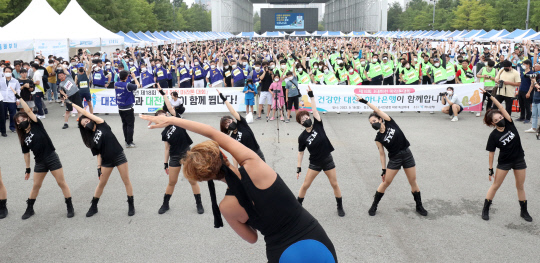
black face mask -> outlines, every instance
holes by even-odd
[[[380,130],[381,126],[381,123],[377,122],[378,123],[372,123],[372,128],[375,130]]]
[[[18,125],[19,128],[23,130],[26,130],[29,126],[30,122],[29,124],[29,121],[25,120],[25,121],[20,122]]]
[[[504,68],[505,71],[508,72],[511,70],[508,68]]]
[[[94,126],[95,125],[93,121],[89,121],[85,126],[85,129],[91,131],[93,130]]]
[[[496,123],[496,126],[501,127],[505,127],[505,121],[506,120],[502,119],[500,121]]]
[[[238,125],[234,122],[233,122],[229,124],[228,129],[229,131],[233,131],[236,130],[237,126]]]
[[[306,119],[302,125],[307,128],[311,127],[312,126],[312,122],[311,119],[307,119],[307,121]]]

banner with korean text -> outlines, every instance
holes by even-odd
[[[446,105],[442,105],[440,93],[446,92],[447,87],[454,87],[454,95],[463,106],[464,111],[481,111],[482,94],[478,90],[483,87],[483,83],[473,83],[471,84],[441,85],[407,85],[385,86],[344,86],[310,85],[314,93],[318,110],[322,112],[345,112],[372,111],[366,105],[356,102],[355,94],[361,96],[384,111],[439,111]],[[178,92],[180,103],[184,104],[187,113],[192,112],[229,112],[215,89],[211,88],[183,88],[181,89],[164,89],[169,98],[172,92]],[[153,113],[164,106],[164,99],[156,89],[138,89],[135,93],[135,104],[134,108],[136,113]],[[116,95],[114,89],[91,89],[94,112],[99,113],[117,113]],[[237,111],[245,112],[245,105],[243,88],[220,88],[220,90]],[[311,103],[307,94],[307,85],[299,85],[302,96],[300,100],[300,109],[311,110]]]

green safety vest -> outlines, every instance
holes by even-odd
[[[392,61],[389,61],[385,63],[382,63],[383,74],[383,78],[385,78],[391,76],[393,74],[394,64]]]
[[[329,57],[332,64],[334,64],[335,60],[339,57],[339,53],[335,53],[331,55],[329,56],[331,57]]]
[[[350,85],[358,85],[358,84],[363,82],[362,78],[360,76],[357,72],[354,72],[352,75],[348,74],[349,79],[350,83]]]
[[[338,80],[335,76],[335,74],[329,71],[328,74],[324,74],[324,81],[326,85],[336,85],[338,84]]]
[[[309,74],[307,74],[304,70],[301,75],[297,73],[298,80],[299,84],[310,84],[311,82]]]
[[[403,78],[406,84],[410,84],[414,82],[419,80],[419,73],[416,69],[411,67],[408,71],[405,67],[403,70]]]
[[[453,62],[447,62],[446,67],[447,77],[452,76],[450,75],[455,75],[456,71],[455,70],[455,66]]]
[[[428,71],[430,67],[434,67],[433,66],[430,62],[424,63],[425,62],[421,62],[422,66],[422,75],[424,76],[428,75]]]
[[[483,66],[481,75],[487,75],[493,77],[491,78],[495,78],[497,72],[495,68],[492,68],[491,72],[487,72],[486,67],[484,67]],[[480,78],[480,82],[484,82],[484,86],[490,87],[494,87],[496,84],[497,83],[493,80],[485,80],[484,78]]]
[[[363,79],[367,79],[367,77],[365,73],[366,66],[363,66],[359,63],[357,63],[357,67],[356,69],[360,74]]]
[[[447,80],[447,76],[446,69],[440,66],[437,68],[438,67],[434,67],[432,68],[434,77],[434,82],[437,83],[441,81],[445,81]]]
[[[309,64],[310,68],[312,68],[314,63],[319,61],[317,60],[319,59],[312,58],[309,60]]]
[[[381,65],[377,62],[378,63],[370,63],[370,67],[368,72],[368,76],[369,78],[373,78],[377,76],[382,75],[382,69]]]
[[[348,80],[347,79],[348,72],[345,68],[344,66],[343,69],[337,69],[337,72],[339,76],[339,82],[343,82]]]
[[[323,72],[319,70],[315,70],[313,73],[314,77],[315,80],[320,83],[324,80],[324,74]]]
[[[472,78],[467,78],[466,73],[469,73],[473,74],[472,70],[467,67],[467,71],[465,73],[461,67],[461,73],[459,77],[461,82],[461,83],[466,84],[475,82],[474,81],[474,77]]]

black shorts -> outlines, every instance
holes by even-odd
[[[101,166],[104,167],[112,168],[123,164],[128,162],[126,157],[123,151],[115,157],[114,160],[102,160],[102,162]]]
[[[82,104],[82,100],[80,95],[79,92],[78,92],[67,98],[72,102],[72,103],[82,108],[83,108]],[[69,112],[73,111],[73,106],[70,104],[66,104],[66,111]]]
[[[335,164],[333,160],[333,158],[331,154],[329,154],[328,157],[324,158],[322,161],[318,162],[310,162],[309,166],[308,168],[315,171],[319,172],[322,171],[326,171],[331,170],[335,168]]]
[[[54,171],[62,168],[62,165],[60,161],[59,157],[56,152],[53,152],[48,156],[43,161],[35,163],[34,170],[35,173],[46,173],[50,171]]]
[[[497,165],[497,169],[502,170],[508,171],[512,169],[517,170],[522,170],[527,168],[527,166],[524,158],[522,158],[518,160],[511,163],[504,164],[498,163]]]
[[[79,92],[81,99],[81,103],[84,100],[86,100],[87,104],[91,104],[91,93],[86,91],[84,92],[80,92],[79,90]]]
[[[402,167],[405,169],[415,167],[415,161],[412,153],[409,148],[402,150],[396,154],[391,157],[389,157],[389,161],[387,165],[387,169],[398,170]]]
[[[295,110],[298,110],[299,108],[299,97],[289,97],[287,103],[287,110],[291,110],[293,105],[294,105]]]
[[[453,111],[452,106],[449,106],[449,115],[452,116],[454,115]],[[462,112],[463,111],[463,107],[461,105],[457,105],[461,108],[460,109],[458,113],[458,114]]]
[[[188,147],[187,149],[183,150],[181,154],[179,155],[170,155],[169,158],[169,167],[181,167],[181,161],[185,156],[187,152],[188,151],[192,148]]]

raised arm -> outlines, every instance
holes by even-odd
[[[510,122],[512,122],[512,119],[508,112],[506,110],[496,98],[489,93],[484,90],[485,89],[480,88],[481,93],[486,95],[487,97],[491,99],[494,105],[497,106],[498,109],[506,120]]]
[[[91,120],[98,124],[104,123],[104,120],[90,113],[84,109],[73,103],[67,99],[66,98],[66,103],[72,103],[72,106],[80,113]]]
[[[216,89],[221,99],[223,100],[227,107],[230,112],[236,120],[240,121],[241,119],[241,117],[236,111],[233,107],[227,100],[225,96],[217,89]]]
[[[365,104],[368,106],[376,113],[382,118],[386,121],[390,121],[391,119],[387,114],[371,103],[364,99],[360,96],[355,94],[357,98],[357,101]]]
[[[310,86],[308,84],[308,96],[310,97],[311,105],[313,116],[313,117],[319,121],[321,121],[321,118],[316,106],[316,100],[313,94],[313,92]]]
[[[20,104],[23,108],[25,112],[28,116],[33,122],[37,122],[37,118],[35,114],[34,114],[32,110],[27,104],[20,96],[11,86],[10,88],[15,96],[19,101]]]
[[[167,96],[160,86],[159,83],[156,83],[158,88],[158,90],[163,97],[165,102],[165,104],[167,107],[172,116],[176,116],[176,113],[174,107],[173,108]]]

